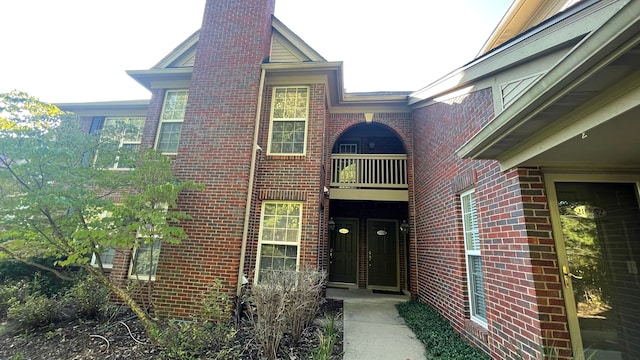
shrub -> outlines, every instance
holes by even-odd
[[[322,299],[321,293],[326,275],[312,270],[297,271],[262,271],[260,282],[252,287],[249,307],[253,324],[254,335],[261,346],[265,356],[270,359],[276,359],[281,340],[288,329],[291,333],[292,339],[295,344],[300,338],[302,333],[316,313]]]
[[[240,354],[240,348],[234,343],[236,331],[230,324],[231,302],[227,294],[222,291],[223,287],[221,281],[214,281],[203,294],[202,300],[200,301],[201,311],[193,316],[191,321],[173,320],[169,321],[163,331],[156,338],[163,348],[161,354],[165,359],[197,359],[206,354],[208,359],[237,359]]]
[[[67,302],[73,306],[80,318],[88,319],[107,318],[108,316],[106,308],[109,304],[109,298],[110,294],[108,290],[102,287],[96,285],[96,279],[91,276],[86,276],[75,283],[73,287],[70,288],[66,294]]]
[[[163,347],[161,355],[168,359],[198,359],[213,339],[208,328],[202,324],[176,320],[171,320],[166,327],[159,335],[159,340]]]
[[[7,314],[7,311],[10,306],[13,298],[14,300],[16,295],[20,290],[20,283],[11,281],[0,285],[0,320],[6,318]]]
[[[212,321],[216,322],[229,320],[232,309],[232,304],[228,294],[223,291],[224,287],[223,283],[219,280],[217,280],[212,283],[202,295],[202,300],[200,301],[201,309],[199,316],[200,320],[205,321]]]
[[[0,318],[5,318],[8,314],[8,309],[13,305],[18,306],[18,304],[25,302],[30,295],[35,294],[41,294],[46,285],[42,285],[47,281],[44,281],[41,273],[37,272],[29,278],[25,278],[18,280],[4,280],[2,285],[0,285]]]
[[[407,324],[413,331],[418,339],[420,339],[433,359],[461,360],[472,359],[490,359],[485,353],[469,344],[458,334],[453,330],[448,322],[434,309],[425,304],[414,302],[405,302],[397,305],[400,316],[402,316]]]
[[[285,314],[290,332],[294,343],[298,343],[305,328],[310,324],[323,300],[322,293],[325,277],[325,273],[311,270],[303,270],[305,271],[291,272],[287,274],[293,278],[286,281],[293,281],[294,286],[291,287],[291,291],[288,295],[285,308]]]
[[[253,329],[255,338],[260,345],[265,356],[269,359],[273,359],[277,358],[277,353],[287,325],[285,316],[286,316],[287,294],[293,284],[286,282],[286,278],[281,276],[280,272],[270,272],[264,271],[259,283],[254,285],[251,291],[249,310],[253,321]]]
[[[31,329],[54,323],[59,317],[62,302],[55,296],[51,298],[38,293],[33,293],[26,296],[22,302],[14,298],[12,299],[8,309],[8,318],[17,322],[21,327]]]

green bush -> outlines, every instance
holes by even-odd
[[[32,277],[17,280],[5,279],[0,287],[0,319],[7,317],[9,307],[18,303],[24,303],[30,294],[41,294],[43,287],[43,279],[40,273],[38,272],[30,276]]]
[[[76,311],[78,316],[85,319],[96,319],[108,317],[106,309],[109,303],[109,298],[110,294],[108,290],[103,287],[96,285],[97,280],[90,276],[87,276],[76,282],[68,291],[65,296],[67,301]]]
[[[8,318],[16,322],[20,327],[28,329],[33,329],[54,323],[59,317],[62,307],[62,302],[55,296],[51,298],[36,292],[28,295],[22,301],[12,298],[7,312]]]
[[[171,320],[157,338],[162,345],[161,356],[166,359],[178,359],[185,360],[198,359],[207,354],[206,358],[219,359],[236,359],[239,354],[239,348],[235,346],[233,342],[235,338],[236,333],[232,326],[222,323],[215,323],[192,321]]]
[[[20,290],[20,286],[18,282],[12,281],[10,282],[6,282],[0,285],[0,320],[4,319],[7,315],[7,311],[12,301]]]
[[[159,334],[156,339],[162,348],[161,356],[166,359],[182,359],[186,360],[204,358],[221,360],[236,359],[240,356],[241,348],[235,343],[236,331],[229,321],[232,304],[228,295],[223,290],[224,286],[221,281],[215,280],[202,294],[200,302],[201,308],[200,312],[192,316],[192,321],[170,320]]]
[[[479,349],[473,347],[463,339],[451,327],[447,320],[441,317],[439,313],[434,309],[425,304],[412,301],[398,304],[397,307],[399,313],[404,319],[406,323],[413,331],[418,339],[422,341],[427,351],[433,359],[462,360],[472,359],[477,360],[491,358]]]

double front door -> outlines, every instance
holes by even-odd
[[[359,281],[358,274],[362,273],[366,279],[366,287],[370,289],[389,290],[399,291],[398,240],[398,225],[396,220],[367,220],[363,238],[361,238],[360,223],[359,219],[345,219],[335,218],[336,228],[330,232],[330,253],[329,280],[333,283],[342,283],[354,285],[358,285]]]
[[[558,249],[562,280],[575,359],[605,360],[640,359],[640,276],[639,272],[640,252],[640,212],[637,183],[633,181],[618,181],[614,178],[603,181],[556,181],[553,185],[556,208],[554,232]]]

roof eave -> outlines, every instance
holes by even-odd
[[[192,67],[186,67],[182,68],[168,68],[160,69],[138,70],[127,70],[126,73],[142,85],[149,90],[154,90],[154,82],[183,81],[190,81],[193,69]]]
[[[640,42],[640,2],[630,2],[601,27],[586,38],[567,55],[565,59],[553,68],[521,97],[497,116],[457,150],[457,155],[462,158],[481,159],[496,159],[499,155],[490,152],[491,146],[552,104],[558,98],[568,93],[582,82],[607,66],[610,61]]]
[[[107,115],[115,109],[121,112],[133,114],[146,114],[150,101],[148,98],[143,100],[131,100],[115,101],[93,102],[71,103],[61,103],[55,104],[62,110],[72,112],[80,116]]]

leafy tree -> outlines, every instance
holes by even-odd
[[[176,200],[181,191],[200,188],[192,182],[182,182],[172,175],[169,159],[153,151],[130,152],[119,147],[117,134],[87,134],[76,117],[26,94],[15,91],[7,94],[0,94],[0,231],[0,251],[16,260],[53,273],[62,279],[73,280],[60,267],[81,267],[96,278],[100,285],[121,299],[139,317],[150,336],[157,333],[156,323],[126,289],[126,285],[113,281],[105,275],[99,255],[108,248],[131,249],[148,246],[159,240],[166,243],[179,243],[185,236],[184,230],[176,225],[188,215],[176,209]],[[135,165],[135,170],[121,171],[107,170],[117,157],[118,163]],[[57,260],[54,267],[31,261],[33,257],[53,257]],[[90,264],[92,255],[96,255],[97,267]],[[155,259],[149,250],[149,261]]]

